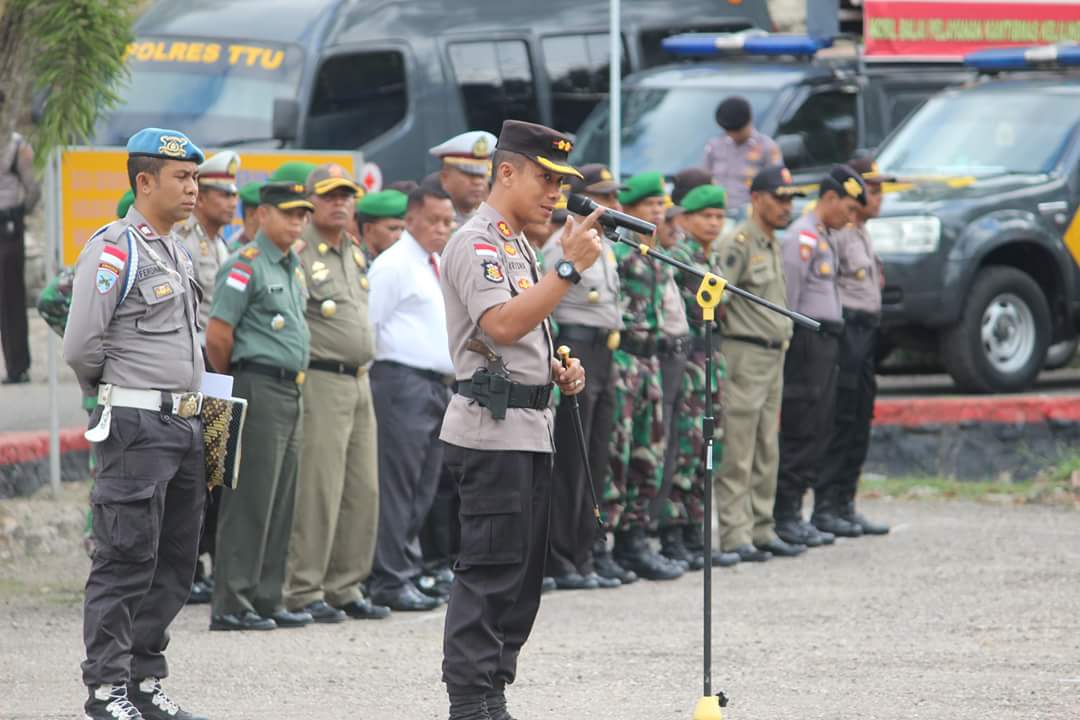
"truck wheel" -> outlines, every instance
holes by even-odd
[[[1044,369],[1049,370],[1055,370],[1063,368],[1069,364],[1076,352],[1078,345],[1080,345],[1080,338],[1074,338],[1049,346],[1044,364]]]
[[[1043,366],[1050,335],[1050,313],[1047,301],[1039,287],[1030,276],[1012,267],[992,266],[981,271],[975,279],[959,323],[943,332],[940,339],[942,359],[947,371],[962,389],[978,392],[1017,392],[1029,387]]]

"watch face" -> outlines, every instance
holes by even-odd
[[[573,272],[573,265],[568,262],[560,262],[558,269],[558,273],[561,277],[566,278],[571,276]]]

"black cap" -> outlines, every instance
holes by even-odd
[[[568,163],[568,157],[573,147],[573,141],[566,135],[541,125],[515,120],[505,120],[502,126],[496,149],[521,154],[547,170],[568,176],[582,177],[581,173]]]
[[[296,208],[302,208],[311,211],[315,208],[308,199],[305,186],[299,183],[287,182],[267,182],[259,189],[259,205],[270,205],[282,210],[290,210]]]
[[[790,171],[786,167],[778,166],[773,166],[761,170],[753,179],[750,189],[751,193],[758,192],[767,192],[780,197],[803,197],[806,193],[794,185]]]
[[[748,101],[740,96],[728,96],[718,105],[716,111],[716,123],[726,131],[734,131],[746,127],[751,121],[751,107]]]
[[[625,186],[615,179],[609,168],[605,165],[598,163],[590,163],[577,168],[581,174],[580,178],[572,176],[569,180],[570,191],[576,193],[589,193],[601,195],[611,194],[624,190]]]
[[[713,182],[712,174],[703,168],[693,167],[684,169],[675,174],[673,178],[673,187],[671,193],[671,198],[676,205],[681,205],[683,198],[692,190],[697,187],[708,184]]]
[[[894,176],[883,174],[877,164],[871,156],[856,158],[849,161],[848,166],[859,174],[866,184],[878,185],[889,182],[896,182],[896,177]]]
[[[867,200],[865,183],[857,171],[846,165],[839,164],[833,166],[826,177],[820,182],[820,196],[829,191],[834,192],[841,197],[849,197],[853,198],[865,206]]]

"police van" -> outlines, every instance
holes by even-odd
[[[1080,45],[978,51],[964,61],[982,75],[965,87],[948,90],[927,102],[883,145],[877,158],[883,170],[905,181],[885,195],[881,217],[867,223],[875,248],[885,262],[886,287],[883,292],[883,338],[889,346],[934,353],[961,388],[981,392],[1019,391],[1028,388],[1043,367],[1049,346],[1059,345],[1058,365],[1068,360],[1080,329]]]
[[[480,129],[498,133],[504,118],[531,120],[572,132],[607,91],[609,68],[609,3],[605,0],[549,0],[543,3],[515,3],[502,0],[471,0],[465,4],[435,0],[233,0],[190,3],[159,0],[138,21],[126,56],[131,79],[120,89],[121,103],[98,123],[95,145],[122,145],[133,132],[145,126],[176,127],[207,147],[275,146],[329,150],[358,150],[380,166],[386,180],[418,179],[435,166],[424,150],[464,130]],[[683,0],[677,4],[622,0],[622,66],[626,73],[667,61],[660,47],[664,37],[689,30],[731,31],[772,26],[765,3],[736,0]]]

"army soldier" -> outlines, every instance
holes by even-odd
[[[614,560],[618,565],[650,580],[669,580],[682,576],[683,570],[652,550],[644,534],[651,521],[650,506],[661,488],[664,458],[664,429],[662,409],[662,384],[658,354],[664,289],[670,274],[666,268],[625,244],[614,246],[622,287],[620,302],[624,328],[620,345],[613,356],[615,378],[615,420],[607,478],[602,500],[605,518],[615,535]],[[642,173],[629,179],[619,198],[626,212],[657,225],[663,221],[665,190],[661,173]],[[634,235],[635,242],[652,244],[654,239]]]
[[[231,253],[252,242],[258,230],[258,217],[259,193],[262,183],[258,181],[251,181],[239,189],[238,195],[240,203],[242,222],[242,229],[228,242],[228,251]]]
[[[289,535],[292,526],[302,431],[301,390],[309,357],[309,333],[304,314],[307,292],[299,259],[291,247],[300,238],[313,207],[302,184],[269,182],[260,189],[259,230],[254,241],[229,258],[218,275],[210,323],[207,330],[207,351],[213,368],[234,374],[234,395],[249,400],[242,440],[244,452],[237,488],[222,493],[210,630],[271,630],[277,627],[299,627],[313,622],[311,614],[286,611],[283,596]]]
[[[712,175],[715,183],[725,188],[728,194],[728,212],[741,213],[751,200],[749,188],[752,180],[762,169],[782,164],[783,160],[779,147],[773,139],[762,133],[753,126],[750,102],[740,96],[731,96],[724,99],[716,109],[716,121],[724,133],[706,143],[704,166]]]
[[[738,553],[742,562],[768,561],[774,548],[782,555],[800,551],[779,540],[774,532],[772,513],[775,497],[778,452],[777,435],[783,376],[784,352],[792,335],[792,320],[737,297],[727,302],[721,321],[726,372],[724,419],[724,459],[714,484],[722,551]],[[750,217],[727,236],[721,239],[717,248],[726,280],[783,307],[787,304],[780,244],[774,233],[790,222],[792,198],[799,195],[786,168],[774,167],[759,172],[750,187],[752,211]]]
[[[397,242],[405,228],[405,216],[407,205],[407,195],[397,190],[390,189],[364,195],[356,204],[356,220],[362,242],[361,248],[369,265],[380,254]]]
[[[450,720],[510,720],[503,689],[515,679],[518,654],[528,637],[539,606],[544,565],[548,551],[548,523],[552,477],[552,412],[547,408],[553,380],[567,395],[581,392],[585,375],[576,357],[565,370],[555,358],[547,317],[599,256],[602,247],[594,227],[599,211],[580,224],[569,218],[563,232],[563,257],[553,273],[540,279],[532,249],[519,232],[524,225],[546,219],[559,199],[561,178],[580,174],[565,162],[573,144],[568,138],[543,126],[508,119],[503,125],[495,156],[495,181],[490,200],[450,239],[442,258],[441,270],[451,354],[458,382],[442,426],[441,438],[446,444],[446,463],[458,481],[461,509],[460,549],[445,623],[443,676],[450,698]]]
[[[589,453],[589,464],[596,484],[603,481],[610,451],[609,442],[614,421],[614,375],[612,371],[612,353],[619,343],[622,318],[619,306],[619,280],[614,251],[609,240],[605,239],[600,259],[582,273],[582,281],[571,287],[552,315],[558,325],[558,345],[568,345],[580,360],[589,378],[588,388],[579,396],[580,415]],[[555,471],[560,480],[553,489],[552,502],[551,548],[547,569],[559,589],[611,588],[638,579],[630,571],[608,564],[603,575],[595,573],[594,546],[598,543],[600,560],[610,559],[603,536],[598,534],[595,520],[590,510],[586,474],[575,433],[571,403],[557,405],[555,429]],[[570,177],[569,192],[584,194],[605,207],[621,210],[616,194],[622,188],[605,165],[591,164],[580,167],[582,178]],[[563,256],[560,227],[548,240],[543,249],[544,265],[552,272]],[[598,485],[594,490],[599,496],[604,488]]]
[[[877,329],[880,322],[882,275],[866,225],[866,220],[879,216],[882,199],[882,183],[894,181],[880,173],[871,158],[850,161],[849,166],[861,174],[866,187],[866,205],[856,207],[854,223],[832,234],[839,257],[836,281],[843,310],[844,330],[839,342],[837,396],[832,436],[824,458],[818,487],[814,496],[822,495],[821,509],[814,512],[820,517],[836,514],[842,520],[860,527],[864,535],[880,535],[889,533],[889,526],[869,520],[855,510],[855,498],[859,478],[868,450],[876,389],[875,368]],[[831,517],[822,523],[836,525]]]
[[[835,401],[838,345],[843,326],[841,305],[836,283],[837,254],[832,234],[850,224],[857,208],[866,204],[865,185],[856,172],[842,164],[833,167],[820,184],[819,198],[812,212],[805,214],[788,228],[783,243],[783,251],[788,307],[822,322],[821,330],[817,332],[796,326],[785,364],[781,419],[779,468],[774,516],[777,535],[786,542],[814,547],[830,540],[820,532],[848,537],[862,534],[859,528],[831,513],[823,493],[815,492],[815,513],[812,525],[802,519],[802,503],[805,490],[818,487],[821,465],[830,439]]]
[[[492,155],[495,149],[496,137],[490,133],[483,131],[471,131],[455,136],[428,151],[442,162],[438,177],[443,190],[450,196],[454,206],[456,227],[460,227],[471,218],[488,194],[492,168]]]
[[[206,494],[200,387],[204,370],[197,329],[199,293],[194,264],[171,233],[174,223],[187,219],[196,204],[198,166],[204,154],[181,132],[154,128],[139,131],[128,140],[128,177],[136,199],[124,218],[102,228],[86,244],[77,263],[62,351],[85,393],[99,398],[86,435],[93,443],[99,473],[91,494],[95,551],[85,593],[83,680],[90,690],[84,713],[89,720],[197,719],[176,707],[159,683],[168,673],[164,652],[169,642],[167,628],[184,604],[191,587]]]

